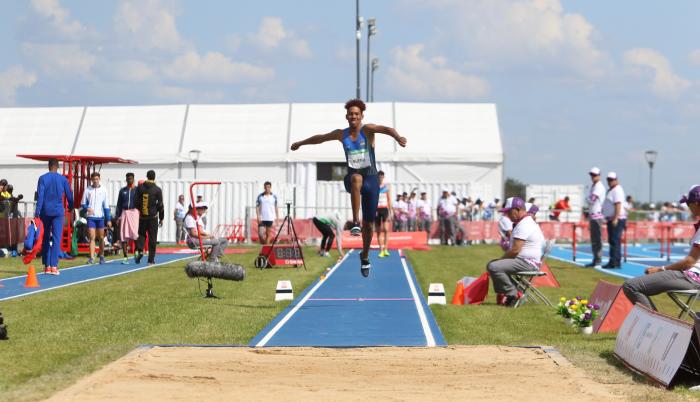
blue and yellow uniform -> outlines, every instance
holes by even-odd
[[[361,200],[363,219],[369,221],[373,221],[375,217],[379,195],[379,183],[377,175],[374,147],[369,142],[361,127],[358,137],[353,141],[350,135],[350,128],[343,129],[342,143],[346,158],[348,169],[344,181],[345,188],[347,192],[351,192],[351,176],[354,174],[360,174],[363,178],[363,183],[361,189]]]

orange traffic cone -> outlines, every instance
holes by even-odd
[[[40,287],[37,278],[34,266],[33,265],[29,265],[28,272],[25,282],[24,287],[27,288],[33,288]]]
[[[464,303],[464,293],[463,295],[464,288],[463,283],[460,279],[457,283],[456,289],[452,300],[451,304],[456,305],[463,305]]]
[[[546,272],[547,275],[534,278],[532,284],[536,287],[554,287],[559,288],[560,284],[545,262],[543,260],[540,270],[542,272]]]

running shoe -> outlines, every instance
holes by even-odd
[[[122,260],[121,264],[126,265],[130,264],[129,263],[129,261],[128,257],[124,257]]]
[[[87,261],[87,264],[90,265],[95,264],[95,262],[93,258],[89,258]]]
[[[44,269],[44,274],[51,274],[52,272],[51,267],[46,266]]]
[[[99,264],[105,264],[105,260],[104,256],[100,256],[99,259]]]
[[[149,266],[151,266],[155,265],[155,262],[154,261],[150,261],[146,264]]]
[[[137,252],[134,257],[135,261],[136,264],[140,264],[140,262],[143,256],[143,253],[139,252]]]
[[[361,273],[364,278],[365,276],[365,278],[369,276],[370,272],[371,265],[369,259],[361,259]]]
[[[385,257],[386,255],[385,256],[385,252],[386,251],[382,250],[378,253],[378,257],[381,258]]]
[[[361,234],[361,228],[359,223],[357,222],[353,222],[353,224],[350,230],[351,235],[354,236],[360,236]]]
[[[60,275],[60,273],[57,267],[51,267],[52,269],[52,275]]]
[[[390,253],[387,248],[386,250],[385,248],[384,253],[384,257],[386,257],[390,256]]]

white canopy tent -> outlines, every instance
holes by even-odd
[[[333,143],[304,147],[295,152],[288,151],[291,143],[312,135],[346,127],[343,104],[295,104],[230,105],[189,105],[49,108],[0,108],[0,138],[5,146],[0,149],[1,176],[15,185],[15,193],[33,194],[37,177],[46,170],[45,164],[16,157],[16,154],[65,154],[121,157],[138,161],[139,166],[109,165],[102,168],[103,180],[122,180],[126,171],[132,171],[141,179],[149,168],[156,170],[159,180],[190,180],[195,176],[189,150],[200,150],[196,178],[234,182],[262,182],[268,180],[280,186],[295,186],[296,205],[329,207],[334,201],[317,194],[317,166],[322,162],[343,163],[344,155],[340,144]],[[363,122],[392,126],[408,139],[408,146],[402,149],[389,137],[378,134],[376,142],[377,161],[391,182],[467,183],[473,194],[459,194],[486,199],[502,197],[503,177],[503,152],[495,104],[381,103],[370,103]]]

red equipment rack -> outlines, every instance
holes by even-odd
[[[73,232],[72,219],[72,210],[76,208],[80,208],[80,203],[85,189],[89,182],[90,175],[96,171],[100,171],[103,164],[111,163],[130,164],[136,164],[136,161],[117,157],[97,156],[59,155],[18,154],[17,157],[47,162],[53,158],[62,163],[62,175],[67,178],[69,185],[72,190],[74,199],[74,205],[70,208],[66,205],[65,217],[61,245],[61,250],[69,254],[71,253],[71,244]],[[79,244],[79,251],[85,251],[87,248],[87,244],[83,245]]]

